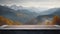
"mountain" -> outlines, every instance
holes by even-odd
[[[0,6],[0,16],[1,16],[12,19],[13,21],[13,18],[16,18],[16,14],[12,11],[16,11],[14,10],[4,6]]]
[[[34,7],[26,7],[14,5],[12,5],[8,7],[15,10],[29,10],[30,12],[34,12],[39,13],[44,11],[48,9],[49,8],[44,8],[38,7],[40,8]]]
[[[38,15],[35,11],[34,13],[35,8],[34,10],[30,9],[27,9],[26,7],[26,9],[21,6],[20,5],[20,9],[19,7],[15,6],[12,7],[18,7],[16,9],[19,8],[18,10],[15,10],[8,7],[2,6],[0,6],[0,16],[2,16],[6,18],[9,18],[9,20],[20,22],[24,24],[28,24],[32,25],[35,24],[33,25],[44,22],[46,20],[52,21],[50,20],[54,19],[52,18],[57,15],[60,16],[60,8],[53,8],[46,10],[42,12],[39,12]],[[38,10],[37,9],[37,11],[38,11]]]
[[[49,9],[49,10],[43,13],[43,14],[46,13],[48,14],[43,15],[39,15],[37,18],[37,20],[42,20],[44,18],[46,18],[50,20],[53,20],[54,15],[55,16],[59,16],[60,18],[60,8],[52,8],[54,9]],[[46,20],[47,19],[45,19],[45,20]]]
[[[40,24],[46,21],[47,20],[51,22],[52,21],[53,21],[54,16],[59,16],[60,18],[60,8],[54,8],[47,10],[44,12],[40,13],[40,15],[33,19],[27,22],[27,24],[31,23],[35,23],[36,24],[40,23]]]
[[[60,8],[52,8],[50,9],[49,9],[45,11],[40,13],[40,15],[49,15],[55,13],[53,12],[57,12],[60,11]]]
[[[8,7],[15,10],[21,9],[25,9],[21,6],[13,5],[9,6]]]
[[[37,17],[37,13],[33,12],[29,12],[31,11],[25,9],[23,10],[15,10],[8,7],[2,6],[0,6],[0,16],[2,16],[6,18],[9,18],[11,20],[23,23],[23,24],[32,19],[33,18]]]
[[[11,13],[12,14],[14,13],[11,11],[15,11],[7,7],[1,6],[0,7],[0,15],[6,15]]]
[[[45,12],[39,13],[41,14],[37,17],[41,16],[39,17],[43,16],[47,16],[52,17],[56,15],[60,16],[60,8],[52,8],[48,10],[46,10]]]
[[[39,15],[37,13],[33,12],[29,11],[31,10],[24,9],[20,9],[22,10],[18,10],[14,13],[17,13],[17,16],[19,16],[19,18],[24,18],[22,19],[24,22],[28,22],[27,21],[32,19],[33,18],[37,17]]]
[[[21,6],[13,5],[9,7],[17,11],[14,12],[17,14],[18,17],[19,15],[18,20],[19,18],[23,18],[24,19],[20,19],[25,22],[26,22],[26,21],[36,17],[38,16],[38,13],[34,12],[32,12],[34,11],[29,8]]]

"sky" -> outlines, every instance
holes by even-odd
[[[0,4],[5,5],[11,5],[15,4],[19,6],[22,5],[20,6],[29,7],[38,7],[47,8],[51,8],[60,7],[60,0],[0,0]]]

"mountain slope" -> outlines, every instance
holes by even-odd
[[[17,22],[14,21],[9,19],[2,16],[0,16],[0,26],[3,25],[20,25],[22,23],[20,22],[21,23]]]

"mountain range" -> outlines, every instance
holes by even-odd
[[[53,18],[56,16],[60,17],[60,8],[52,8],[48,10],[47,10],[44,12],[40,13],[40,15],[33,19],[27,22],[27,24],[31,23],[32,24],[36,24],[44,22],[46,20],[53,21]],[[36,21],[36,22],[35,23],[35,21]]]
[[[49,9],[36,13],[38,11],[36,8],[37,11],[35,13],[31,8],[30,10],[26,8],[26,9],[20,6],[20,9],[16,10],[14,9],[16,8],[12,9],[13,8],[9,7],[5,6],[7,7],[3,6],[0,5],[0,16],[2,16],[13,21],[19,22],[25,24],[38,24],[40,21],[40,24],[43,20],[47,19],[48,16],[49,20],[52,20],[54,16],[58,15],[59,17],[60,15],[60,8],[53,8]],[[18,6],[16,9],[19,8]],[[12,7],[14,7],[13,5]],[[16,7],[16,6],[15,5],[15,7]],[[34,8],[34,10],[35,10],[35,9]]]
[[[20,22],[25,23],[29,20],[36,17],[37,15],[37,13],[33,12],[29,12],[31,11],[24,9],[26,10],[14,10],[8,7],[2,6],[0,6],[0,16],[2,16],[6,18],[9,18],[10,20]]]

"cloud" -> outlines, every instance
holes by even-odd
[[[0,3],[10,3],[8,2],[16,3],[20,3],[31,2],[59,2],[60,0],[0,0]]]
[[[12,5],[13,4],[20,5],[27,6],[30,7],[28,6],[32,7],[30,6],[41,7],[54,7],[58,6],[59,8],[60,4],[60,0],[0,0],[0,4]]]

